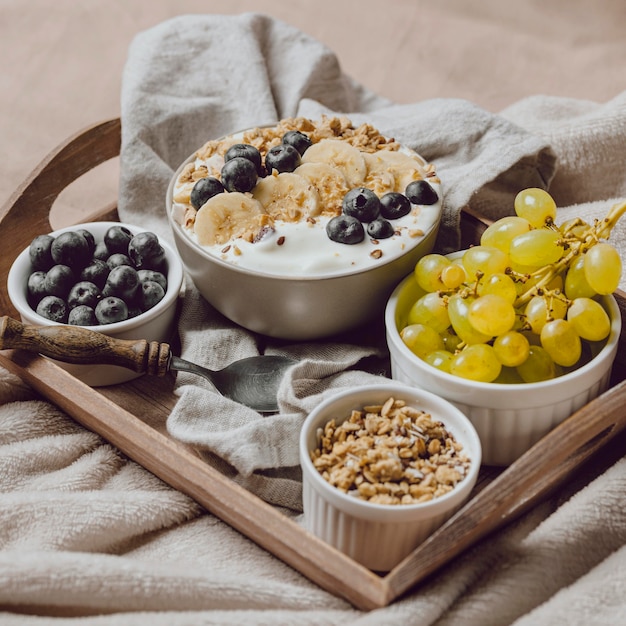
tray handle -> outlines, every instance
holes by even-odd
[[[49,217],[51,207],[58,196],[67,186],[92,169],[104,162],[119,155],[121,143],[121,120],[117,118],[92,125],[76,133],[57,146],[30,174],[10,197],[0,210],[0,224],[4,241],[8,247],[0,257],[0,311],[15,317],[19,317],[8,297],[6,290],[6,283],[9,270],[14,259],[30,242],[36,235],[49,232],[51,228]],[[115,201],[96,215],[90,216],[89,221],[106,219],[117,220]]]

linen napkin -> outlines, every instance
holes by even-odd
[[[439,99],[397,106],[358,85],[343,73],[337,58],[323,45],[284,23],[256,13],[235,16],[180,16],[138,35],[131,46],[123,78],[120,216],[124,221],[148,226],[167,239],[169,235],[164,206],[167,185],[179,164],[206,141],[243,128],[274,123],[285,117],[304,116],[318,120],[322,114],[345,114],[356,124],[367,121],[434,162],[444,187],[444,215],[437,249],[444,251],[458,248],[460,208],[471,201],[493,215],[510,211],[513,195],[524,186],[548,186],[556,171],[556,159],[547,142],[498,115],[491,114],[464,100]],[[279,414],[267,418],[216,394],[208,385],[189,375],[178,375],[177,384],[178,402],[167,423],[171,435],[195,446],[236,481],[269,502],[296,510],[301,509],[297,436],[306,413],[328,395],[348,386],[365,385],[387,374],[383,328],[321,341],[297,344],[268,340],[238,327],[215,311],[188,281],[178,329],[183,357],[216,370],[239,358],[263,352],[287,354],[300,362],[289,372],[279,392]]]

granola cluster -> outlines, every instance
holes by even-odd
[[[329,483],[344,492],[369,502],[381,504],[412,504],[429,501],[451,491],[466,476],[471,462],[459,444],[441,422],[434,419],[430,414],[410,406],[403,401],[391,397],[382,405],[368,406],[352,411],[351,415],[338,426],[335,419],[330,420],[318,433],[319,446],[310,453],[314,466]]]
[[[356,127],[346,116],[336,117],[322,116],[321,120],[314,122],[304,117],[287,118],[270,127],[259,127],[246,131],[241,139],[236,140],[231,137],[222,139],[208,141],[197,151],[196,156],[200,159],[206,159],[215,154],[223,155],[235,141],[254,145],[264,156],[270,148],[281,143],[283,135],[289,130],[298,130],[308,135],[312,142],[316,143],[323,139],[340,139],[349,143],[363,152],[368,152],[372,153],[383,147],[389,150],[396,150],[400,149],[400,144],[393,139],[387,138],[370,124],[362,124]]]

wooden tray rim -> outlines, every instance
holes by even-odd
[[[610,414],[610,420],[600,423],[604,426],[579,449],[573,448],[551,479],[520,498],[519,489],[527,478],[528,457],[537,456],[537,449],[550,444],[551,432],[514,464],[505,470],[401,563],[385,576],[377,575],[317,538],[279,511],[238,485],[204,462],[185,445],[159,432],[97,391],[86,386],[48,359],[16,351],[0,351],[0,364],[17,375],[87,428],[96,432],[133,460],[174,488],[190,496],[209,511],[328,591],[345,599],[358,608],[368,610],[387,606],[446,563],[485,536],[513,520],[534,505],[626,426],[626,420],[614,416],[621,404],[622,383],[612,388],[565,422],[581,422],[605,402],[608,408],[599,412]],[[49,210],[61,190],[79,176],[119,153],[121,125],[119,118],[94,125],[75,134],[48,155],[10,198],[0,214],[0,224],[12,230],[18,227],[17,216],[23,207],[39,200],[32,223],[43,232],[49,231]],[[520,483],[509,495],[509,502],[494,501],[499,486]],[[448,533],[463,530],[461,542],[444,550]],[[115,203],[87,220],[111,219],[115,214]],[[7,297],[0,288],[0,302],[5,310],[13,310]],[[479,521],[487,509],[493,518],[489,525],[480,526]],[[618,293],[620,308],[624,309],[624,294]],[[517,471],[521,472],[519,482],[510,478]],[[482,218],[468,209],[466,213],[476,219]],[[474,515],[467,516],[468,508]]]

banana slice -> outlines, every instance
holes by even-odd
[[[395,191],[396,187],[396,179],[394,173],[390,170],[386,161],[379,156],[379,152],[374,153],[365,153],[363,154],[367,169],[367,173],[363,184],[374,191],[377,195],[381,196],[388,192]]]
[[[251,241],[265,228],[271,225],[271,218],[265,214],[261,205],[258,201],[248,195],[238,192],[225,192],[212,197],[196,213],[194,229],[200,244],[209,246],[219,244],[224,244],[233,239],[241,238]]]
[[[289,171],[278,174],[274,174],[260,180],[252,191],[252,197],[259,202],[265,212],[274,219],[279,219],[289,222],[296,222],[319,214],[321,204],[317,189],[305,178]]]
[[[302,157],[302,163],[308,163],[312,162],[325,163],[337,168],[343,173],[350,188],[356,187],[362,185],[367,173],[367,169],[363,155],[358,149],[347,142],[335,139],[323,139],[308,148]]]
[[[402,152],[382,149],[367,157],[367,161],[368,170],[366,179],[369,183],[370,179],[374,184],[389,185],[391,178],[395,181],[392,188],[386,190],[404,193],[406,187],[410,182],[424,178],[425,172],[422,163],[417,157],[413,157]]]
[[[320,201],[320,213],[333,216],[341,214],[343,198],[349,189],[346,179],[341,170],[326,163],[310,162],[302,164],[294,170],[294,174],[301,176],[310,182],[316,189],[319,195]]]

